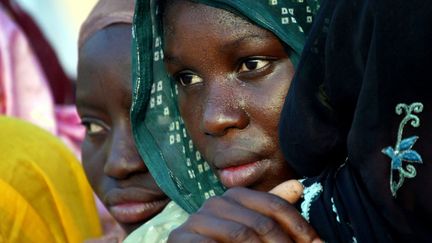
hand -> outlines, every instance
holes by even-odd
[[[185,223],[171,233],[168,242],[322,242],[314,230],[289,202],[293,203],[301,196],[303,188],[301,184],[294,180],[280,184],[268,193],[255,191],[245,188],[234,188],[230,189],[222,196],[210,198],[196,213],[191,215]]]
[[[282,183],[275,187],[271,190],[268,192],[280,197],[285,200],[291,204],[293,204],[297,202],[302,196],[303,192],[303,186],[299,181],[295,180],[289,180]]]

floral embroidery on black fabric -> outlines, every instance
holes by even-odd
[[[404,169],[403,164],[404,160],[409,163],[417,163],[422,164],[423,162],[419,153],[412,149],[419,136],[413,136],[402,139],[403,131],[406,124],[410,122],[411,126],[416,127],[420,127],[420,120],[418,116],[413,113],[421,113],[423,110],[423,104],[417,102],[410,105],[402,104],[398,104],[396,107],[396,114],[400,115],[405,112],[406,114],[399,126],[397,141],[394,149],[390,146],[383,149],[382,152],[391,158],[390,187],[393,197],[397,197],[397,190],[403,185],[405,178],[412,178],[416,176],[417,172],[415,167],[411,164],[408,164]],[[399,172],[398,179],[394,178],[394,174]]]

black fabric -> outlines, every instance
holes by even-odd
[[[322,185],[323,191],[310,207],[310,221],[324,239],[330,242],[384,242],[389,241],[412,242],[429,242],[432,235],[432,165],[432,82],[431,72],[432,66],[432,27],[432,1],[410,0],[324,0],[299,63],[297,72],[286,99],[280,122],[280,138],[282,148],[287,159],[299,174],[309,177],[304,183],[307,187],[316,182]],[[411,173],[412,178],[406,178],[400,188],[391,190],[391,183],[401,178],[400,170]],[[337,223],[334,207],[342,220]],[[397,166],[396,158],[403,158],[401,166]],[[411,157],[400,154],[408,151]]]

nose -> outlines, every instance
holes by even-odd
[[[135,174],[143,173],[147,172],[147,169],[140,157],[137,151],[134,143],[132,137],[130,130],[130,126],[126,126],[128,127],[124,129],[116,129],[113,133],[111,144],[108,149],[108,153],[106,162],[104,166],[104,173],[108,176],[119,180],[128,178]]]
[[[212,136],[223,136],[231,130],[234,129],[243,129],[249,125],[249,117],[245,111],[242,99],[235,94],[235,89],[231,87],[225,87],[220,81],[213,85],[210,85],[207,94],[208,97],[203,105],[202,131],[203,130],[205,134]]]

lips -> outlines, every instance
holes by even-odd
[[[138,203],[134,202],[121,204],[109,207],[109,210],[112,215],[118,222],[127,224],[141,222],[139,221],[144,221],[148,219],[152,216],[161,211],[170,200],[166,199],[164,200],[155,201],[148,203]]]
[[[261,179],[262,175],[267,171],[271,162],[267,159],[268,155],[261,153],[250,152],[249,150],[241,148],[232,148],[218,151],[217,154],[213,158],[212,163],[218,173],[220,181],[228,188],[239,186],[244,187],[249,187]]]
[[[147,220],[154,215],[158,213],[165,207],[169,200],[159,193],[154,192],[146,189],[138,188],[129,188],[125,189],[114,189],[107,193],[105,200],[107,206],[108,204],[108,209],[112,215],[119,223],[128,224],[136,223]]]
[[[239,165],[227,167],[222,169],[218,169],[219,178],[224,185],[229,188],[238,186],[243,187],[247,187],[253,184],[257,181],[261,179],[261,177],[265,172],[269,164],[267,160],[258,160],[260,161],[247,162]]]

